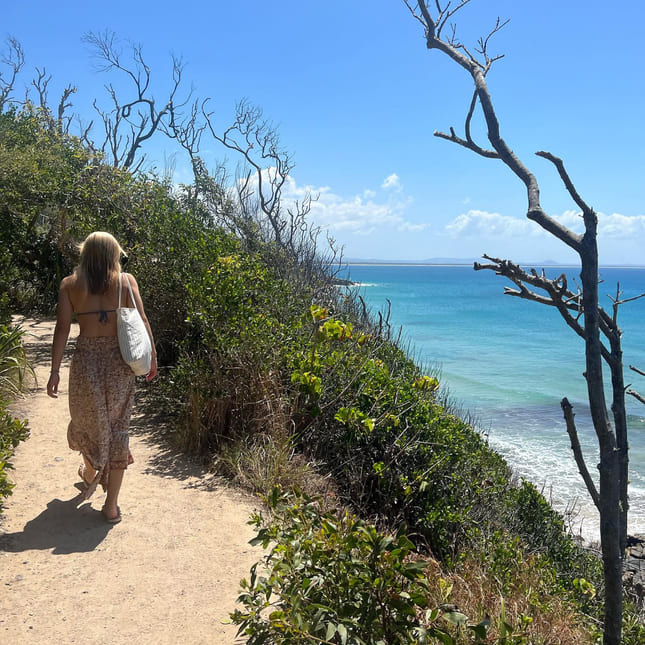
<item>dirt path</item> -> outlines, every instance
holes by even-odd
[[[77,508],[79,456],[67,448],[67,357],[61,369],[61,394],[58,400],[48,398],[44,389],[48,375],[53,323],[25,321],[25,343],[35,365],[39,385],[35,393],[13,407],[17,416],[29,418],[31,437],[17,448],[12,476],[16,485],[0,519],[0,642],[7,645],[81,643],[90,645],[150,642],[162,645],[180,643],[222,645],[235,643],[236,627],[226,622],[236,600],[240,581],[261,554],[247,544],[253,533],[247,522],[254,502],[220,485],[198,466],[168,448],[148,417],[134,416],[130,446],[136,462],[127,471],[120,499],[123,521],[113,526],[104,521],[99,511],[105,496],[99,490],[89,502]]]

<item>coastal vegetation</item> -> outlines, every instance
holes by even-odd
[[[306,222],[307,202],[293,207],[282,203],[281,187],[290,169],[290,160],[257,109],[241,103],[232,126],[220,135],[206,113],[200,125],[194,112],[166,127],[188,152],[195,172],[195,183],[179,186],[142,168],[136,160],[141,139],[131,155],[107,155],[83,133],[71,135],[65,113],[52,111],[44,101],[17,101],[10,92],[0,93],[0,291],[5,322],[11,313],[52,315],[60,278],[72,270],[77,259],[75,242],[94,229],[111,231],[128,252],[127,270],[137,275],[157,342],[162,376],[145,393],[168,418],[174,443],[267,500],[267,511],[251,519],[268,554],[242,584],[241,607],[232,617],[249,643],[597,643],[604,590],[598,555],[568,534],[565,523],[532,484],[518,479],[480,433],[445,404],[437,377],[409,358],[385,312],[371,313],[333,278],[341,257]],[[206,169],[198,154],[198,133],[210,132],[223,146],[240,154],[249,169],[234,181]],[[25,369],[17,331],[7,329],[12,384]],[[624,643],[642,643],[645,633],[628,601],[623,633]],[[2,430],[3,446],[13,448],[26,432],[11,419]],[[0,478],[5,474],[7,459],[0,453]],[[265,157],[254,155],[261,141]],[[158,121],[177,107],[171,104]]]
[[[26,421],[15,418],[8,408],[10,403],[23,392],[25,384],[25,376],[29,370],[21,339],[23,332],[19,327],[11,327],[5,319],[0,326],[0,512],[2,511],[4,499],[10,494],[14,485],[10,480],[9,471],[12,467],[11,458],[17,445],[28,436],[28,429]]]

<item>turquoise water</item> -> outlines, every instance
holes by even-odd
[[[476,272],[468,266],[351,265],[348,274],[372,311],[386,310],[388,298],[391,303],[391,325],[401,331],[418,363],[439,368],[441,382],[456,402],[473,414],[489,441],[520,474],[540,486],[558,509],[571,511],[573,529],[593,538],[597,533],[597,513],[590,502],[572,456],[559,402],[566,395],[574,406],[580,438],[590,471],[596,473],[597,448],[585,398],[583,341],[566,326],[555,309],[503,295],[503,287],[512,284],[490,271]],[[630,444],[630,532],[645,532],[645,406],[628,396]],[[618,319],[623,333],[624,364],[645,368],[645,298],[621,306]],[[615,296],[618,282],[625,299],[645,292],[645,269],[602,269],[600,295],[604,309],[611,311],[610,295]],[[625,380],[645,394],[645,379],[626,369]],[[565,271],[573,285],[577,271],[571,268],[548,268],[547,275],[553,277]]]

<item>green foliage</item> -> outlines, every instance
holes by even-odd
[[[572,580],[582,575],[598,581],[602,575],[601,563],[596,557],[578,545],[567,532],[561,515],[554,510],[532,483],[523,480],[520,485],[509,489],[506,500],[506,527],[519,536],[532,552],[546,554],[557,570],[564,574],[569,587]]]
[[[170,185],[147,178],[140,178],[132,183],[132,198],[129,211],[116,214],[109,221],[109,228],[114,231],[128,253],[125,269],[133,274],[139,283],[147,314],[154,332],[158,352],[163,363],[175,364],[190,331],[188,322],[190,302],[190,285],[223,250],[233,248],[237,242],[233,238],[209,227],[191,211],[186,209]]]
[[[12,467],[10,460],[17,445],[28,436],[27,423],[14,418],[7,409],[11,399],[16,396],[22,391],[24,375],[28,368],[27,362],[21,342],[22,330],[18,328],[11,328],[4,326],[0,326],[0,512],[3,508],[2,500],[11,494],[13,486],[8,477],[8,472]]]
[[[59,281],[70,267],[64,260],[66,248],[69,244],[69,231],[88,206],[83,193],[86,180],[86,169],[91,161],[91,155],[75,140],[50,129],[42,113],[28,104],[20,111],[12,110],[0,115],[0,236],[0,247],[4,247],[0,254],[0,292],[7,293],[13,306],[21,310],[51,308],[55,301]]]
[[[0,399],[8,400],[20,394],[23,390],[25,376],[30,370],[21,340],[24,333],[20,327],[9,327],[5,325],[0,325]]]
[[[26,421],[20,421],[12,416],[7,410],[8,402],[0,397],[0,512],[2,511],[3,505],[3,499],[11,494],[14,484],[9,480],[8,471],[13,468],[10,460],[17,445],[28,437],[28,429]]]
[[[191,451],[208,454],[228,441],[274,430],[282,435],[289,426],[288,403],[285,394],[288,378],[282,367],[283,357],[298,336],[300,324],[291,311],[301,311],[305,294],[296,292],[259,254],[250,255],[241,251],[239,242],[229,235],[221,235],[208,249],[207,263],[188,280],[186,293],[187,329],[178,364],[172,375],[173,389],[183,397],[182,413],[183,425],[179,439],[182,446]]]
[[[392,523],[403,521],[423,535],[437,556],[453,557],[475,530],[473,519],[479,519],[485,504],[508,484],[507,467],[464,422],[448,414],[435,400],[438,379],[424,374],[392,344],[363,331],[357,331],[354,325],[319,306],[309,308],[307,319],[313,327],[309,343],[300,349],[293,358],[291,381],[299,387],[296,393],[302,444],[318,459],[326,462],[342,489],[344,499],[365,514],[377,513]]]
[[[272,518],[267,524],[259,514],[252,519],[259,532],[251,544],[260,544],[266,549],[270,547],[263,570],[256,564],[252,569],[250,579],[242,581],[242,593],[239,599],[245,609],[233,612],[232,618],[249,645],[264,643],[289,644],[322,643],[345,645],[409,645],[425,643],[442,643],[449,645],[460,643],[525,643],[523,636],[504,623],[506,630],[500,640],[486,640],[489,620],[474,624],[450,602],[434,607],[429,605],[429,587],[425,572],[426,563],[415,556],[415,546],[402,531],[390,536],[348,513],[322,512],[317,502],[306,496],[292,500],[275,489],[269,501]]]

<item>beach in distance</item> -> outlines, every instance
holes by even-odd
[[[505,286],[514,285],[491,271],[474,271],[471,265],[448,264],[351,262],[338,276],[350,279],[373,312],[386,310],[391,302],[390,323],[395,330],[401,329],[403,339],[418,364],[437,371],[452,400],[475,418],[479,429],[487,435],[490,445],[504,456],[517,473],[536,484],[560,511],[573,510],[573,529],[588,539],[598,539],[598,515],[589,497],[574,462],[559,401],[566,396],[573,403],[580,438],[590,471],[595,476],[598,450],[586,400],[583,341],[565,324],[555,309],[502,294]],[[645,407],[632,397],[627,397],[630,455],[630,533],[645,533]],[[630,364],[645,370],[645,298],[624,304],[619,310],[626,383],[632,383],[635,390],[645,393],[645,378],[627,369]],[[645,267],[604,267],[600,271],[602,281],[599,291],[601,305],[609,312],[619,284],[623,300],[645,293]],[[565,273],[572,289],[578,282],[579,268],[550,265],[544,267],[549,278]]]

